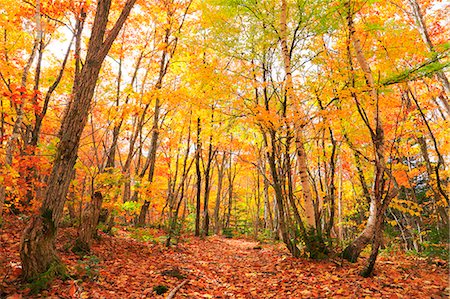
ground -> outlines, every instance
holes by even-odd
[[[69,249],[76,235],[75,229],[64,228],[60,230],[57,247],[63,261],[68,267],[69,278],[64,281],[57,279],[49,289],[36,295],[30,295],[29,288],[20,281],[20,266],[19,249],[20,235],[25,223],[15,217],[7,217],[0,231],[0,298],[165,298],[173,288],[187,280],[176,294],[175,298],[377,298],[448,298],[448,261],[435,261],[397,253],[390,255],[382,254],[377,262],[375,276],[370,278],[363,278],[358,275],[364,262],[364,257],[359,263],[351,264],[339,259],[320,261],[292,258],[282,245],[264,244],[241,239],[231,239],[215,236],[204,238],[186,237],[175,247],[167,248],[155,240],[139,241],[132,238],[133,234],[124,230],[118,231],[114,237],[101,233],[100,240],[96,241],[89,256],[80,257],[72,253]],[[167,292],[161,295],[157,295],[154,288],[158,286],[167,286]]]

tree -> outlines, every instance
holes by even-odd
[[[200,236],[201,229],[200,225],[201,217],[201,192],[202,180],[202,176],[200,168],[201,153],[202,149],[201,137],[201,120],[199,116],[197,119],[197,134],[195,158],[196,172],[196,206],[195,229],[195,236]]]
[[[356,59],[364,75],[368,90],[370,102],[372,103],[373,117],[369,118],[360,101],[355,93],[352,94],[359,113],[363,121],[370,133],[374,154],[374,176],[371,194],[370,215],[365,229],[361,235],[344,250],[343,255],[345,259],[354,260],[359,256],[359,254],[370,240],[372,243],[372,249],[367,266],[361,274],[366,277],[372,274],[382,239],[382,232],[385,213],[391,201],[398,193],[398,186],[396,181],[386,163],[385,153],[386,149],[385,135],[380,113],[379,102],[379,95],[375,83],[372,71],[365,56],[359,39],[356,35],[353,20],[353,10],[352,5],[349,1],[347,4],[348,13],[347,17],[349,34],[349,41],[354,47]],[[351,69],[353,64],[349,45],[347,47],[349,54],[349,64]],[[352,82],[354,87],[354,80],[352,77]]]
[[[37,279],[40,275],[60,263],[55,251],[54,242],[62,214],[70,182],[73,176],[73,168],[75,164],[82,131],[86,123],[91,101],[102,64],[111,46],[131,11],[136,0],[128,0],[122,10],[119,17],[110,31],[106,34],[108,19],[112,0],[98,0],[85,62],[79,74],[75,79],[73,89],[73,99],[69,104],[61,124],[59,135],[60,140],[43,201],[39,214],[33,216],[22,235],[20,248],[24,279],[29,280]]]

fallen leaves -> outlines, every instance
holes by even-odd
[[[358,276],[362,263],[350,264],[344,261],[316,261],[292,258],[281,245],[261,245],[246,240],[226,239],[214,236],[203,240],[196,238],[189,238],[175,248],[166,248],[161,245],[135,241],[123,231],[116,237],[101,234],[101,240],[93,245],[91,256],[80,258],[62,246],[74,238],[74,229],[63,229],[60,234],[58,250],[73,279],[64,281],[56,280],[51,288],[44,295],[50,298],[163,298],[165,294],[157,295],[153,288],[162,285],[172,290],[186,281],[177,291],[175,298],[387,298],[447,298],[448,289],[446,268],[430,261],[402,255],[381,258],[374,277],[365,279]],[[1,232],[4,246],[0,247],[0,277],[6,278],[0,285],[1,297],[17,299],[24,297],[32,298],[22,286],[14,269],[20,269],[20,261],[18,253],[18,244],[23,223],[16,221]],[[77,268],[80,264],[84,267],[83,277],[77,277]]]

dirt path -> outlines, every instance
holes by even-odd
[[[176,298],[374,298],[448,298],[447,268],[422,260],[397,254],[390,258],[381,256],[377,264],[376,276],[368,279],[361,278],[358,274],[362,266],[363,260],[358,264],[350,264],[338,261],[314,261],[292,258],[282,245],[262,245],[244,240],[209,237],[204,240],[191,237],[186,238],[176,247],[166,248],[158,242],[140,242],[133,239],[125,232],[115,237],[102,234],[101,240],[94,245],[91,255],[83,257],[76,256],[68,249],[75,236],[74,229],[63,229],[58,239],[58,250],[64,262],[68,266],[69,280],[56,280],[50,289],[32,297],[27,289],[18,278],[21,272],[11,268],[19,263],[18,246],[22,224],[18,223],[4,228],[2,235],[2,245],[0,249],[0,276],[5,278],[0,283],[0,298],[16,295],[17,298],[165,298],[170,290],[184,281],[189,280],[177,293]],[[158,285],[167,287],[169,291],[162,295],[157,295],[153,289]]]
[[[362,263],[354,265],[345,263],[338,265],[341,261],[312,261],[305,259],[293,259],[281,245],[277,247],[266,245],[260,246],[256,243],[242,240],[233,240],[216,237],[212,237],[205,241],[195,241],[191,244],[184,247],[183,251],[178,254],[179,261],[191,279],[188,286],[179,293],[180,297],[201,298],[334,298],[445,298],[444,290],[447,285],[445,270],[425,263],[421,260],[412,261],[402,258],[394,262],[382,257],[378,263],[377,277],[365,279],[358,275]]]

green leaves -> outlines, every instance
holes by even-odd
[[[447,51],[443,53],[436,53],[433,58],[429,59],[424,62],[419,64],[400,73],[396,74],[382,81],[381,85],[389,85],[412,81],[419,79],[423,77],[430,76],[450,66],[450,61],[444,62],[440,61],[448,57]]]

